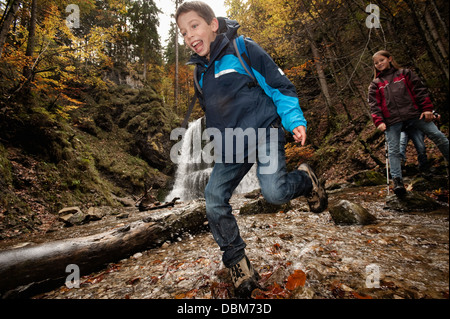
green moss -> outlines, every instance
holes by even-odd
[[[354,184],[358,186],[371,186],[382,185],[386,183],[386,177],[382,174],[376,171],[366,170],[368,171],[364,171],[357,174],[352,177],[353,181]]]
[[[5,147],[0,143],[0,186],[2,187],[6,187],[6,185],[10,184],[12,180],[11,170],[11,166],[10,161],[7,159]]]

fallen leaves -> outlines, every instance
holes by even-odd
[[[272,285],[268,286],[265,290],[259,289],[257,289],[253,290],[251,297],[254,299],[288,299],[291,295],[291,293],[286,289],[282,287],[279,284],[275,283]]]
[[[275,244],[270,248],[266,250],[271,254],[280,254],[281,252],[282,246],[280,244],[277,243]]]
[[[176,294],[175,299],[194,299],[198,292],[198,289],[193,289],[185,293]]]
[[[82,279],[86,279],[81,283],[82,286],[88,284],[96,284],[100,282],[104,279],[107,274],[118,271],[120,270],[121,266],[120,264],[110,264],[107,269],[98,274],[95,274],[87,276],[82,277]]]
[[[362,295],[355,291],[350,287],[346,285],[343,283],[337,281],[333,281],[330,286],[330,289],[334,297],[340,299],[373,299],[371,296],[367,295]]]
[[[305,285],[306,279],[306,274],[301,270],[296,270],[288,277],[287,281],[286,286],[287,289],[292,291],[299,287],[303,287]]]
[[[213,282],[211,285],[211,297],[214,299],[229,299],[231,295],[230,290],[232,287],[232,285],[228,283],[218,282]]]
[[[291,274],[287,278],[284,285],[280,285],[279,283],[275,282],[271,284],[264,289],[255,289],[252,293],[252,299],[288,299],[292,297],[296,290],[304,286],[306,282],[306,274],[301,270],[297,269]],[[267,277],[267,272],[264,276]],[[264,278],[265,281],[269,278]]]

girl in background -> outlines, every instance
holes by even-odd
[[[436,145],[442,153],[448,164],[449,156],[449,142],[447,138],[437,127],[433,122],[433,107],[427,89],[423,84],[419,77],[409,69],[403,69],[398,66],[389,52],[384,50],[376,52],[373,56],[374,70],[374,79],[369,87],[369,96],[368,100],[371,110],[373,120],[376,127],[380,130],[386,133],[386,137],[388,145],[388,154],[390,165],[390,171],[394,184],[394,193],[398,196],[403,196],[406,192],[403,182],[401,167],[400,138],[402,129],[407,127],[419,130],[431,139]]]

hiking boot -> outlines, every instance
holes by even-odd
[[[393,179],[394,184],[394,188],[393,190],[396,196],[400,197],[406,194],[406,190],[403,183],[402,179],[398,177],[397,177]]]
[[[233,284],[235,288],[235,296],[238,298],[250,298],[251,294],[253,290],[260,287],[257,281],[261,278],[253,267],[247,257],[248,256],[244,256],[238,263],[230,268],[229,269]]]
[[[327,207],[328,203],[328,197],[325,190],[323,186],[319,181],[316,175],[312,169],[308,164],[304,163],[298,167],[298,169],[307,173],[310,178],[312,182],[313,188],[311,192],[306,196],[307,201],[311,211],[315,213],[320,213],[324,211]]]

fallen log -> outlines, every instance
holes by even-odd
[[[170,207],[174,207],[175,204],[178,199],[181,199],[177,197],[175,197],[172,201],[164,204],[154,203],[151,205],[145,205],[141,202],[138,207],[139,211],[144,211],[155,210]]]
[[[107,264],[121,260],[141,251],[156,247],[172,239],[185,232],[195,233],[205,228],[206,216],[205,203],[193,203],[184,208],[171,210],[157,217],[150,216],[142,220],[134,222],[120,228],[89,236],[62,240],[14,249],[0,251],[0,298],[20,298],[29,297],[53,288],[64,285],[66,278],[70,275],[66,271],[67,266],[73,264],[78,265],[80,272],[80,277],[105,268]]]

